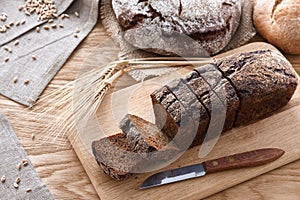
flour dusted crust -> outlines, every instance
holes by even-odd
[[[259,33],[271,43],[277,46],[281,49],[287,53],[292,54],[300,55],[300,0],[257,0],[254,9],[254,23]]]
[[[137,47],[160,54],[170,54],[174,49],[176,54],[205,54],[215,54],[222,50],[229,42],[234,34],[239,24],[241,13],[241,6],[239,0],[187,0],[113,0],[112,3],[115,14],[124,31],[124,37],[128,42]],[[190,39],[184,36],[188,36],[192,39]]]

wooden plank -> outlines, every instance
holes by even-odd
[[[300,123],[300,115],[298,111],[300,108],[300,88],[299,86],[293,98],[286,107],[276,114],[266,119],[250,125],[233,129],[221,137],[213,151],[204,159],[198,159],[198,153],[199,147],[188,150],[181,158],[163,170],[169,169],[201,162],[205,160],[232,154],[260,148],[275,147],[284,149],[287,153],[280,159],[270,164],[245,170],[238,170],[215,174],[201,178],[147,190],[139,190],[139,186],[147,176],[157,172],[135,175],[135,177],[125,181],[116,181],[105,175],[95,161],[91,151],[91,142],[106,135],[114,134],[120,131],[118,128],[118,123],[126,113],[136,114],[148,120],[153,121],[153,117],[149,95],[154,89],[177,77],[187,73],[191,69],[182,69],[175,73],[138,84],[132,86],[115,92],[105,98],[98,112],[98,124],[82,134],[74,145],[74,148],[77,154],[88,174],[97,192],[102,200],[119,199],[172,199],[175,195],[177,199],[195,199],[204,198],[243,182],[296,160],[300,158],[300,151],[298,147],[300,143],[299,127]],[[233,53],[259,49],[265,49],[272,48],[269,44],[261,43],[254,43],[225,54],[227,55]]]

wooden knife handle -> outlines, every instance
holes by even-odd
[[[205,169],[207,174],[212,173],[228,170],[234,169],[238,169],[240,168],[257,166],[269,163],[279,158],[285,153],[283,150],[274,148],[270,148],[266,149],[261,149],[233,155],[220,158],[213,160],[207,161],[203,163]]]

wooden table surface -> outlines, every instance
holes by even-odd
[[[41,178],[46,184],[57,199],[87,199],[94,200],[99,199],[89,179],[77,157],[72,147],[58,148],[54,146],[43,144],[37,149],[31,138],[32,129],[39,130],[44,126],[41,124],[35,124],[33,119],[27,117],[24,110],[24,107],[4,97],[0,96],[0,107],[1,113],[5,114],[11,123],[17,135],[34,165]],[[227,190],[214,195],[207,199],[294,199],[300,199],[300,160],[292,163],[263,175]],[[54,89],[67,83],[75,79],[81,62],[84,58],[98,46],[101,41],[108,37],[105,32],[100,22],[92,32],[76,50],[62,69],[47,88],[43,95],[47,94]],[[287,56],[299,74],[300,71],[300,56]],[[254,41],[260,41],[260,37],[256,37]]]

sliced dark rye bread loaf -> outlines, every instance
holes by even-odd
[[[236,114],[239,104],[239,100],[234,89],[228,81],[214,65],[208,65],[199,68],[192,72],[186,77],[181,80],[175,80],[160,89],[155,91],[151,96],[156,119],[156,123],[163,127],[163,131],[173,139],[180,129],[168,128],[170,124],[174,124],[174,122],[184,130],[181,134],[185,136],[186,140],[190,141],[190,137],[194,137],[194,141],[192,146],[201,144],[205,136],[209,122],[210,128],[210,132],[230,130],[233,126]],[[182,107],[175,106],[172,110],[169,108],[170,104],[166,101],[170,95],[172,92],[174,102],[179,102]],[[182,119],[184,119],[191,122],[182,123]],[[166,116],[167,120],[162,120],[162,116]],[[197,128],[197,134],[194,134],[195,128]],[[183,143],[184,139],[180,139],[179,142]],[[166,94],[164,99],[162,94]],[[171,125],[172,128],[175,125]]]
[[[142,156],[146,158],[153,158],[163,160],[168,160],[170,155],[178,153],[178,149],[167,135],[162,132],[156,125],[149,122],[137,116],[128,114],[124,117],[119,126],[122,131],[126,133],[126,136],[133,151],[134,152],[138,153]]]
[[[184,129],[188,130],[194,115],[196,119],[199,113],[193,113],[189,116],[184,116],[192,110],[200,110],[200,115],[208,116],[205,107],[202,105],[205,100],[195,101],[193,96],[196,92],[195,88],[193,93],[187,85],[197,74],[201,77],[206,77],[205,80],[221,100],[225,97],[219,94],[219,88],[225,89],[228,93],[225,100],[234,99],[235,103],[230,102],[227,110],[231,110],[237,109],[235,126],[247,124],[253,121],[267,116],[287,104],[296,90],[298,79],[290,63],[281,55],[269,50],[264,50],[233,55],[216,61],[216,64],[223,76],[221,79],[215,80],[213,74],[218,72],[210,66],[207,70],[204,70],[206,66],[198,68],[192,77],[187,77],[182,80],[176,80],[151,94],[156,117],[157,124],[171,137],[175,137],[177,133],[181,134]],[[139,138],[136,144],[142,144],[142,148],[136,146],[134,140],[127,138],[125,132],[93,142],[93,151],[97,161],[103,168],[106,173],[112,177],[118,179],[123,179],[129,176],[131,172],[142,166],[148,165],[146,157],[141,156],[142,151],[149,152],[158,150],[161,146],[157,144],[153,145],[153,141],[168,141],[160,138],[164,134],[158,134],[159,138],[153,137],[150,138],[150,142],[146,139],[148,134],[139,132],[134,133],[132,138]],[[198,130],[207,126],[209,117],[204,120],[199,122],[204,124]],[[241,101],[238,108],[237,107],[236,93]],[[186,123],[181,123],[181,119],[188,119]],[[200,133],[196,138],[197,141],[202,137]],[[236,94],[232,90],[231,85],[235,88]],[[225,119],[230,125],[232,120]],[[205,91],[204,86],[197,86]],[[140,152],[133,155],[132,157],[132,152]],[[138,123],[133,123],[137,126]],[[146,141],[145,143],[139,140]],[[227,81],[223,78],[226,77]]]
[[[172,83],[157,90],[152,93],[151,96],[154,111],[156,119],[156,124],[161,128],[163,132],[167,134],[170,138],[175,139],[175,143],[180,146],[181,150],[188,148],[192,143],[192,146],[198,144],[201,140],[206,131],[209,120],[209,116],[204,106],[199,102],[197,98],[189,88],[180,80],[174,80]],[[176,138],[174,137],[178,135],[176,134],[180,135]],[[193,142],[194,138],[198,138]],[[182,138],[185,136],[187,139]]]
[[[240,99],[240,106],[238,111],[235,126],[244,125],[254,121],[268,116],[273,112],[281,108],[286,105],[293,95],[298,83],[298,79],[292,66],[286,58],[271,50],[259,50],[261,51],[256,51],[238,54],[233,55],[216,61],[216,64],[223,74],[232,84],[235,88]]]
[[[171,99],[168,90],[168,85],[157,90],[150,95],[152,99],[156,122],[160,126],[164,126],[163,131],[171,137],[175,137],[176,131],[173,124],[178,124],[178,119],[182,112],[179,106],[175,107],[176,111],[170,110],[168,102],[180,102],[180,97],[186,95],[186,91],[192,91],[206,108],[209,114],[212,112],[222,108],[222,104],[218,104],[218,100],[226,106],[226,116],[223,131],[229,130],[234,126],[245,125],[269,115],[275,111],[286,105],[291,98],[297,86],[298,80],[294,71],[290,63],[282,56],[270,50],[257,51],[233,55],[216,61],[216,65],[208,65],[200,67],[186,77],[182,79],[189,89],[180,89],[181,93],[174,94]],[[211,102],[216,102],[216,109],[212,109]],[[211,122],[211,125],[218,124],[218,115],[215,122]],[[201,139],[198,134],[194,141],[201,141]],[[163,116],[167,116],[167,120],[164,120]]]

